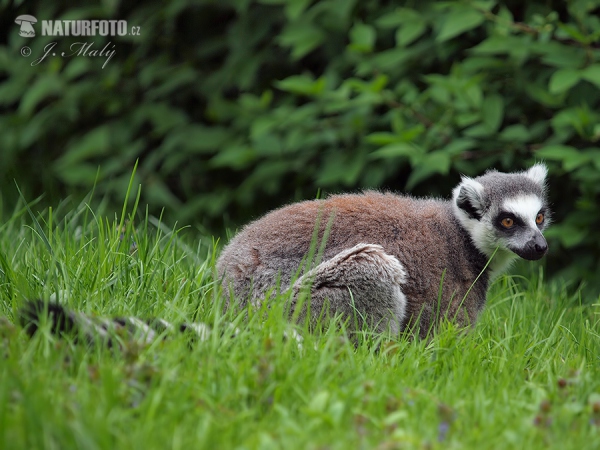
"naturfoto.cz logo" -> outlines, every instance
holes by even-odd
[[[128,27],[127,21],[123,20],[41,20],[41,32],[42,36],[114,36],[140,35],[140,27]],[[35,30],[33,25],[39,22],[34,16],[28,15],[21,15],[14,20],[20,27],[19,35],[25,37],[35,37]]]

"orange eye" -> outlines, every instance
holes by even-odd
[[[540,213],[536,216],[536,224],[540,225],[541,224],[544,222],[544,214]]]
[[[502,226],[508,229],[508,228],[512,228],[514,224],[514,220],[511,218],[503,218],[501,222]]]

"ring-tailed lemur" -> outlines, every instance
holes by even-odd
[[[217,273],[222,280],[225,299],[232,298],[240,307],[250,303],[258,305],[275,290],[288,291],[292,315],[299,320],[308,318],[311,324],[317,323],[325,311],[359,321],[380,331],[389,330],[395,333],[408,329],[424,337],[444,316],[463,325],[473,324],[484,305],[490,281],[505,270],[519,256],[528,260],[537,260],[544,256],[549,248],[541,232],[549,225],[550,213],[547,204],[545,182],[547,168],[537,163],[527,171],[514,173],[491,171],[475,179],[464,177],[454,190],[452,200],[419,199],[408,196],[370,191],[360,194],[335,195],[326,199],[301,202],[281,208],[246,226],[224,249],[217,263]],[[146,339],[153,339],[157,333],[174,327],[163,320],[145,321],[134,318],[93,320],[82,314],[65,310],[61,305],[47,305],[53,332],[77,330],[89,339],[110,329],[130,333],[141,330]],[[30,332],[35,332],[35,324],[46,307],[44,303],[28,303],[20,316]],[[324,244],[321,262],[312,267],[306,257],[320,243]],[[209,328],[201,323],[177,327],[181,330],[191,330],[201,337],[207,335]]]
[[[369,191],[361,194],[334,195],[324,200],[306,201],[281,208],[246,226],[224,249],[216,265],[227,297],[231,296],[243,306],[247,302],[260,303],[271,289],[291,290],[291,311],[301,319],[307,316],[315,324],[325,309],[348,318],[357,318],[380,331],[388,329],[395,333],[410,328],[423,336],[444,316],[462,325],[473,324],[484,305],[490,280],[502,273],[517,256],[531,261],[544,257],[548,247],[542,232],[549,223],[545,184],[547,168],[539,163],[524,172],[502,174],[494,170],[474,179],[465,176],[454,190],[452,200],[418,199],[408,196]],[[321,264],[298,273],[315,240],[317,245],[326,238]]]

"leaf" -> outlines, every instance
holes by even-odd
[[[525,91],[528,96],[535,101],[540,103],[545,106],[553,108],[561,107],[563,101],[561,96],[554,95],[549,92],[542,86],[538,83],[530,82],[526,84]]]
[[[514,22],[514,18],[512,13],[505,5],[501,5],[496,15],[498,19],[495,22],[495,34],[502,36],[509,36],[512,32],[511,26]]]
[[[565,145],[550,145],[544,147],[536,152],[536,156],[548,159],[561,161],[570,154],[576,153],[577,151],[574,147]]]
[[[310,4],[312,0],[298,0],[291,2],[285,1],[281,1],[282,4],[286,4],[285,8],[285,12],[287,17],[290,21],[295,21],[306,9]]]
[[[581,73],[581,78],[585,79],[599,88],[600,88],[600,64],[592,64],[584,69]]]
[[[582,242],[589,234],[589,228],[583,228],[571,223],[562,223],[552,227],[545,234],[549,237],[560,240],[561,244],[566,248],[571,248],[576,246]]]
[[[490,95],[484,99],[482,106],[482,118],[483,122],[492,132],[496,132],[499,128],[504,118],[504,100],[498,95]]]
[[[477,144],[475,140],[469,139],[456,139],[452,141],[441,150],[450,155],[457,155],[462,153],[467,150],[474,148]]]
[[[359,71],[357,72],[360,76],[360,72],[361,68],[365,74],[372,73],[374,69],[386,73],[396,71],[400,67],[402,67],[414,58],[416,58],[423,53],[425,48],[430,48],[430,44],[419,42],[412,46],[403,48],[401,47],[397,47],[387,50],[380,51],[374,54],[368,64],[363,68],[359,67]]]
[[[256,158],[256,153],[254,149],[243,145],[236,145],[234,144],[227,147],[218,152],[214,157],[210,159],[210,166],[213,168],[231,168],[235,170],[240,170],[249,166]]]
[[[401,141],[408,142],[413,142],[416,138],[420,136],[426,131],[426,127],[422,124],[418,124],[412,127],[406,128],[398,133],[397,133]]]
[[[92,181],[96,178],[98,171],[98,167],[96,164],[80,163],[75,167],[57,166],[53,169],[57,177],[66,184],[72,186],[89,186],[91,181]]]
[[[510,53],[516,46],[524,44],[524,39],[519,37],[511,36],[502,36],[492,35],[476,46],[471,49],[471,52],[475,54],[486,55],[503,54]]]
[[[168,154],[178,152],[185,152],[186,154],[201,153],[211,154],[216,152],[225,145],[227,141],[231,136],[231,131],[224,127],[215,126],[209,127],[196,124],[190,124],[172,131],[167,136],[160,147],[163,154]]]
[[[551,77],[549,83],[549,92],[556,94],[561,93],[568,90],[579,82],[582,74],[579,70],[568,68],[557,70]]]
[[[373,92],[377,93],[382,91],[387,85],[389,81],[389,77],[387,75],[383,74],[379,74],[369,85],[369,89]]]
[[[524,125],[520,124],[516,124],[507,127],[503,129],[499,136],[501,140],[507,141],[522,142],[527,142],[530,138],[530,133]]]
[[[178,208],[181,207],[181,202],[171,191],[165,183],[160,179],[156,177],[153,177],[149,180],[148,180],[144,186],[144,188],[149,194],[149,198],[151,198],[155,204],[162,205],[169,205],[172,207]]]
[[[353,185],[360,174],[364,167],[364,158],[362,155],[353,157],[345,153],[337,151],[331,151],[326,154],[320,166],[317,174],[316,183],[319,186],[333,186],[341,184],[348,186]]]
[[[461,34],[478,26],[484,22],[484,18],[483,14],[474,9],[458,7],[454,7],[450,11],[443,19],[443,23],[436,38],[437,42],[443,42]]]
[[[465,111],[467,112],[460,112],[455,115],[454,120],[457,126],[461,128],[468,127],[466,126],[472,125],[480,121],[481,117],[481,114],[477,112]]]
[[[569,172],[591,161],[593,156],[589,153],[585,153],[580,151],[571,146],[561,145],[550,145],[552,146],[547,146],[537,151],[536,155],[547,159],[561,161],[563,169]]]
[[[497,1],[495,0],[479,0],[477,1],[473,1],[471,4],[475,7],[480,10],[490,11],[497,3]]]
[[[456,93],[457,97],[457,100],[461,99],[467,103],[469,108],[478,108],[482,107],[483,93],[481,85],[478,83],[471,83],[460,91]],[[458,105],[455,106],[459,109]]]
[[[71,81],[89,71],[91,64],[89,59],[85,58],[73,58],[66,66],[63,72],[66,79]]]
[[[136,113],[143,120],[147,120],[151,122],[153,127],[153,132],[160,136],[162,136],[179,126],[186,125],[189,121],[189,119],[183,110],[173,107],[166,102],[152,103],[154,102],[146,102],[141,104]]]
[[[542,55],[541,60],[544,63],[550,66],[558,68],[567,68],[576,69],[582,66],[586,60],[586,53],[584,49],[565,45],[553,41],[547,42],[540,42],[538,41],[532,45],[532,50],[535,50]]]
[[[581,33],[576,27],[572,25],[559,22],[557,25],[558,29],[562,31],[566,35],[575,40],[585,45],[589,44],[589,38]]]
[[[369,143],[374,144],[380,146],[390,144],[396,142],[398,142],[399,138],[396,134],[388,132],[375,132],[366,136],[365,140]]]
[[[47,98],[54,95],[59,95],[64,89],[63,81],[53,74],[39,77],[24,93],[19,105],[19,112],[28,118],[32,114],[38,104]]]
[[[590,154],[582,153],[578,152],[578,153],[572,155],[567,159],[563,161],[563,167],[565,171],[570,172],[586,164],[592,160],[591,156]]]
[[[446,151],[439,150],[434,152],[427,154],[418,165],[417,168],[413,166],[413,170],[407,180],[406,189],[410,190],[420,182],[426,179],[431,175],[437,173],[446,175],[449,171],[451,161],[450,156]]]
[[[420,13],[413,9],[409,8],[399,8],[389,13],[386,13],[375,21],[377,27],[382,28],[393,28],[397,27],[401,25],[420,20],[422,20]]]
[[[484,124],[478,124],[464,130],[463,133],[465,136],[478,138],[491,136],[489,135],[494,134],[489,127]]]
[[[253,137],[252,142],[258,156],[263,156],[270,157],[274,155],[278,155],[281,153],[282,147],[281,139],[276,135],[268,133],[259,136]]]
[[[287,26],[277,39],[280,46],[292,48],[292,58],[298,60],[319,46],[325,40],[325,35],[322,30],[309,23],[299,22]]]
[[[186,87],[195,85],[197,82],[197,72],[187,66],[178,70],[174,73],[172,73],[158,84],[149,89],[146,95],[146,99],[167,99],[179,92]]]
[[[387,145],[369,154],[370,159],[386,159],[393,158],[410,156],[415,154],[419,152],[417,148],[412,144],[406,143],[400,142],[402,143],[395,143]]]
[[[104,125],[94,129],[77,139],[66,148],[66,153],[55,163],[62,168],[73,167],[79,167],[79,163],[97,156],[102,156],[108,154],[111,149],[111,137],[113,133],[112,127],[108,125]]]
[[[363,53],[369,53],[373,51],[376,38],[376,33],[374,28],[370,25],[360,23],[356,23],[349,32],[350,42],[349,48],[355,51]]]
[[[591,141],[596,142],[600,140],[600,123],[598,123],[594,125],[592,135]]]
[[[426,31],[427,27],[426,23],[421,19],[415,21],[406,23],[399,28],[396,33],[396,45],[402,47],[408,45],[418,38]]]
[[[307,75],[296,75],[274,82],[275,86],[281,90],[297,94],[309,96],[317,95],[323,92],[325,85],[325,79],[322,77],[316,80]]]
[[[250,130],[250,136],[252,139],[256,139],[263,135],[268,133],[277,126],[277,120],[271,116],[266,116],[262,117],[258,117],[252,122]]]

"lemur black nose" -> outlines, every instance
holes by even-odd
[[[533,260],[539,259],[544,256],[548,249],[547,243],[545,239],[542,234],[537,234],[527,243],[526,248],[526,255],[522,256],[526,259]]]

